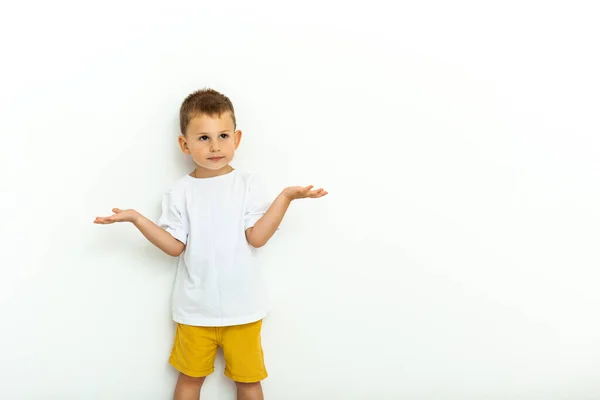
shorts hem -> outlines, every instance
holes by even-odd
[[[260,375],[257,375],[253,377],[245,377],[231,374],[226,370],[225,369],[224,375],[235,382],[246,383],[254,383],[259,382],[267,378],[269,376],[266,372]]]
[[[185,367],[178,362],[173,358],[169,358],[169,362],[176,370],[185,375],[196,378],[205,377],[213,373],[214,371],[214,367],[211,368],[203,371],[197,372],[199,371],[193,371]]]

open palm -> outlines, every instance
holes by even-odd
[[[136,211],[131,209],[123,210],[117,208],[113,208],[112,210],[114,214],[110,216],[106,217],[96,217],[93,223],[100,224],[111,224],[117,222],[134,222],[138,215],[139,215]]]
[[[305,187],[299,186],[295,186],[284,189],[283,193],[287,196],[292,200],[304,198],[319,198],[324,196],[328,194],[328,192],[321,188],[319,189],[312,189],[314,185],[310,185]]]

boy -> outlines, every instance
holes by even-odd
[[[233,169],[230,165],[243,134],[237,129],[233,105],[227,97],[209,88],[192,93],[184,101],[180,110],[180,124],[181,134],[178,139],[181,150],[191,156],[196,165],[195,170],[181,179],[163,196],[162,213],[157,225],[134,210],[113,209],[114,215],[107,217],[97,217],[94,223],[132,222],[148,240],[169,255],[180,258],[173,292],[173,319],[178,324],[169,363],[180,372],[174,395],[175,400],[198,400],[205,377],[213,372],[217,348],[222,347],[226,363],[225,375],[236,382],[238,400],[264,399],[260,381],[267,377],[263,356],[260,334],[263,319],[267,313],[266,300],[259,271],[254,262],[252,248],[259,248],[265,245],[278,228],[292,200],[303,198],[320,198],[328,193],[322,189],[313,190],[312,186],[287,188],[272,202],[264,197],[261,187],[253,176]]]

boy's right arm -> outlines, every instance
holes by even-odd
[[[97,224],[111,224],[115,222],[132,222],[144,236],[152,243],[167,254],[174,257],[179,256],[185,248],[184,244],[178,240],[165,230],[157,225],[153,222],[134,210],[122,210],[115,208],[113,209],[114,215],[107,217],[97,217],[94,222]]]

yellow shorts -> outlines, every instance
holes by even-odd
[[[261,334],[262,320],[243,325],[220,327],[203,327],[178,324],[169,363],[180,372],[190,377],[203,377],[211,374],[214,370],[214,361],[216,357],[218,347],[222,348],[226,364],[225,375],[236,382],[251,383],[261,381],[267,377],[261,342]]]

